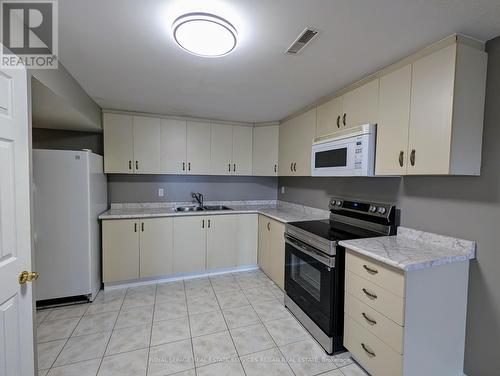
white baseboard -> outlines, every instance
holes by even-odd
[[[218,269],[208,271],[193,273],[187,273],[177,274],[172,276],[141,279],[129,281],[113,283],[104,283],[104,290],[108,291],[120,289],[149,285],[160,283],[178,281],[178,280],[199,278],[203,277],[233,273],[255,270],[259,268],[257,265],[247,265],[234,268],[230,268]]]

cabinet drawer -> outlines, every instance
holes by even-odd
[[[348,250],[346,256],[346,269],[401,297],[405,297],[405,280],[403,272],[384,265],[369,258]]]
[[[392,349],[346,314],[344,326],[344,345],[362,366],[366,368],[369,373],[373,376],[402,376],[403,359],[401,355],[392,350]]]
[[[403,354],[403,332],[404,328],[394,322],[348,293],[345,293],[345,313],[356,321],[362,326],[380,339],[394,350],[400,354]]]
[[[369,281],[364,279],[349,271],[346,271],[346,291],[361,301],[380,313],[386,316],[398,324],[402,326],[404,325],[404,299],[392,293]]]

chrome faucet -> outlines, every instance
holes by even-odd
[[[192,193],[192,198],[194,198],[198,203],[199,207],[203,207],[204,205],[204,199],[203,194],[199,193]]]

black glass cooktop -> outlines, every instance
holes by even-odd
[[[287,223],[290,225],[316,235],[322,238],[332,241],[336,241],[361,238],[367,238],[379,236],[381,235],[375,232],[340,222],[335,222],[335,221],[326,219],[326,220],[303,221]]]

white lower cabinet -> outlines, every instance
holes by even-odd
[[[109,220],[103,221],[102,230],[103,254],[103,282],[108,283],[132,280],[140,278],[168,275],[172,273],[173,229],[173,223],[172,218],[150,218],[148,219],[133,219]]]
[[[258,228],[259,232],[258,241],[259,239],[258,252],[258,264],[267,276],[273,280],[281,289],[284,289],[285,247],[284,237],[285,225],[282,223],[269,218],[260,214]]]
[[[206,270],[229,268],[246,265],[253,265],[257,264],[257,214],[239,214],[231,215],[220,215],[204,216],[202,220],[202,229],[206,234],[206,243],[199,248],[206,249]],[[182,248],[175,251],[182,253]]]
[[[238,214],[236,218],[237,227],[236,232],[236,251],[237,257],[236,264],[241,266],[248,265],[257,265],[258,235],[258,214]]]
[[[207,219],[203,216],[188,216],[186,217],[175,217],[173,227],[174,246],[173,247],[173,273],[186,273],[199,272],[205,270],[206,262],[206,225]]]
[[[139,278],[139,243],[138,220],[106,220],[102,222],[103,282],[106,283],[130,280]]]
[[[425,269],[404,272],[348,249],[346,255],[345,303],[344,312],[344,345],[358,362],[373,376],[462,375],[463,371],[467,304],[468,262],[456,263]]]
[[[207,216],[207,226],[206,230],[207,236],[206,241],[207,269],[215,269],[232,267],[236,266],[238,256],[236,251],[237,235],[237,223],[235,220],[234,216],[229,215]]]
[[[149,218],[140,220],[140,277],[151,277],[168,275],[173,272],[173,218]]]
[[[112,283],[179,274],[194,273],[210,270],[257,264],[257,214],[225,214],[208,216],[196,215],[180,217],[167,217],[153,218],[104,220],[102,224],[103,268],[103,282]]]

